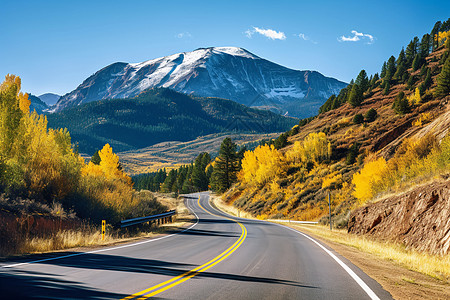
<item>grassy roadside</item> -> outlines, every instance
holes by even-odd
[[[328,227],[317,225],[297,225],[283,223],[283,225],[288,226],[308,234],[327,245],[346,258],[378,282],[396,299],[450,299],[450,256],[441,257],[429,255],[407,250],[399,245],[385,242],[381,242],[355,235],[349,234],[344,230],[337,230],[329,231]],[[226,204],[217,196],[213,196],[212,200],[216,207],[230,214],[237,216],[239,211],[234,207]],[[241,217],[247,217],[241,212]]]
[[[61,230],[57,232],[50,237],[42,238],[38,237],[27,239],[21,247],[19,252],[15,255],[23,255],[62,251],[73,250],[78,250],[108,246],[130,242],[146,238],[153,238],[163,234],[180,230],[193,220],[193,217],[185,206],[183,199],[176,199],[163,194],[155,194],[155,198],[171,210],[176,208],[177,214],[173,222],[145,228],[141,231],[137,232],[121,232],[114,230],[107,223],[107,228],[104,241],[101,240],[101,226],[83,226],[76,230]],[[2,260],[6,257],[0,257]]]

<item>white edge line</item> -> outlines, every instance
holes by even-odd
[[[317,245],[336,261],[358,284],[367,294],[372,300],[380,300],[380,299],[370,288],[354,271],[343,262],[335,255],[314,239],[307,235],[299,231],[281,224],[273,223],[274,224],[285,228],[295,232],[305,237],[313,242]]]
[[[295,232],[307,238],[313,242],[317,245],[336,261],[355,281],[367,294],[372,300],[381,300],[360,277],[349,267],[330,251],[327,249],[314,239],[307,235],[299,231],[284,225],[273,222],[266,221],[262,220],[256,220],[243,218],[239,218],[232,216],[238,219],[243,219],[260,222],[268,222]],[[226,214],[231,215],[217,209],[213,206],[211,206],[214,210],[219,211]]]
[[[148,243],[153,242],[171,237],[187,231],[191,229],[199,223],[199,219],[196,213],[189,207],[187,201],[186,203],[187,208],[195,215],[196,219],[196,223],[185,229],[179,232],[165,236],[157,238],[147,240],[135,243],[109,248],[100,249],[91,251],[78,253],[67,255],[57,257],[49,258],[38,260],[27,262],[19,263],[8,265],[1,266],[0,268],[9,268],[21,266],[31,264],[60,259],[72,257],[81,255],[90,254],[115,250],[135,246]]]

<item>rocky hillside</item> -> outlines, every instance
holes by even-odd
[[[161,87],[170,88],[180,92],[203,97],[216,97],[233,100],[246,106],[267,108],[282,114],[287,113],[292,116],[299,117],[308,117],[316,114],[319,108],[330,95],[345,87],[346,83],[325,76],[315,71],[303,71],[293,70],[261,58],[242,48],[230,47],[215,47],[213,48],[201,48],[191,52],[180,53],[139,63],[114,63],[100,70],[88,78],[75,90],[61,97],[52,111],[58,111],[85,103],[105,99],[134,97],[148,88]]]
[[[333,222],[335,226],[346,227],[350,211],[366,201],[391,193],[398,193],[421,182],[421,178],[431,178],[437,174],[449,172],[446,154],[439,143],[449,133],[450,99],[449,93],[437,93],[443,87],[438,85],[438,79],[450,65],[448,44],[444,47],[442,43],[432,51],[426,35],[422,40],[425,46],[422,54],[415,54],[415,65],[401,53],[397,60],[394,56],[388,60],[393,67],[391,74],[375,75],[365,79],[362,71],[355,82],[327,102],[331,104],[316,117],[302,120],[299,125],[283,135],[285,142],[281,149],[255,151],[256,161],[248,160],[247,168],[248,176],[242,175],[235,186],[223,195],[227,201],[261,218],[285,218],[303,220],[321,220],[327,223],[325,216],[328,212],[327,194],[331,193]],[[368,179],[356,183],[354,175],[364,169]],[[360,85],[365,86],[359,100],[351,103]],[[262,175],[258,170],[273,170]],[[266,158],[275,156],[280,163]],[[355,188],[361,188],[357,194]]]
[[[442,181],[436,182],[415,188],[405,193],[387,198],[375,203],[354,210],[351,214],[348,225],[348,230],[350,233],[371,235],[379,239],[386,239],[404,244],[405,246],[421,251],[426,251],[434,254],[445,255],[450,253],[450,224],[449,220],[450,212],[450,181],[443,179]]]

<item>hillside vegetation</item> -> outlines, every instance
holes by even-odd
[[[297,123],[296,119],[284,117],[268,111],[253,109],[229,100],[214,98],[197,98],[163,88],[155,88],[143,92],[135,98],[123,99],[103,100],[89,103],[48,115],[48,123],[50,128],[66,128],[71,132],[72,140],[78,144],[79,151],[91,155],[107,142],[117,151],[124,151],[143,148],[166,141],[179,141],[184,142],[193,140],[200,136],[221,132],[260,133],[283,132]]]
[[[245,145],[248,149],[253,148],[263,140],[267,140],[276,139],[280,133],[257,134],[237,133],[218,133],[199,137],[194,140],[185,142],[177,141],[171,141],[159,143],[152,146],[140,149],[126,151],[117,153],[125,172],[133,176],[135,175],[155,172],[161,169],[170,169],[178,167],[181,165],[190,164],[197,157],[199,153],[208,152],[212,157],[216,157],[222,140],[226,137],[230,137],[235,143],[241,147]]]
[[[32,238],[55,237],[56,232],[72,229],[78,232],[85,226],[105,220],[109,224],[113,224],[124,218],[136,217],[153,214],[165,210],[164,206],[158,203],[152,194],[133,191],[131,178],[122,171],[118,156],[114,154],[109,144],[104,145],[98,153],[98,160],[87,164],[72,147],[70,133],[65,129],[48,129],[46,117],[29,111],[31,102],[26,94],[20,92],[21,84],[20,78],[13,75],[7,75],[5,80],[0,86],[0,240],[0,256],[27,250],[25,246]]]
[[[328,213],[327,193],[331,193],[333,222],[338,226],[346,226],[351,209],[389,193],[396,193],[416,184],[450,172],[450,149],[448,145],[450,77],[449,40],[450,21],[438,22],[429,35],[425,34],[420,41],[416,36],[397,57],[392,56],[384,63],[380,73],[368,77],[364,70],[345,88],[337,95],[332,95],[322,107],[318,116],[305,120],[284,135],[285,144],[280,149],[265,144],[245,154],[236,184],[224,194],[225,200],[261,218],[285,218],[303,220],[318,220]]]

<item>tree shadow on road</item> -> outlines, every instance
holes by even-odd
[[[8,270],[8,273],[0,272],[0,290],[2,299],[56,299],[120,299],[128,295],[93,289],[85,286],[79,282],[64,280],[57,276],[44,273],[15,270]]]

